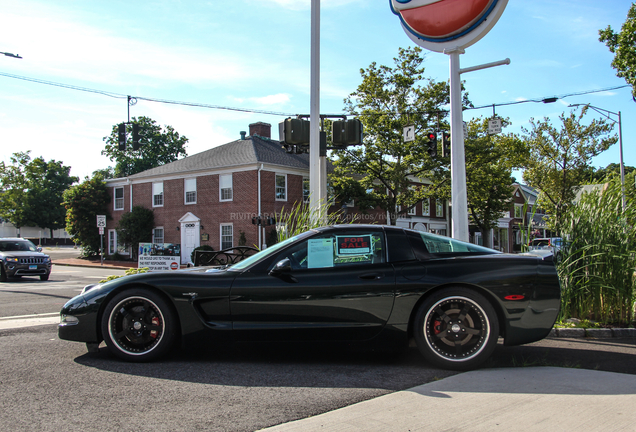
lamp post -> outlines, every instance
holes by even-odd
[[[621,112],[616,113],[605,109],[593,106],[589,104],[572,104],[568,106],[570,107],[587,106],[615,123],[618,123],[619,129],[619,141],[620,163],[621,188],[622,194],[622,208],[624,212],[626,208],[625,183],[624,177],[625,177],[623,158],[622,131],[622,123]],[[611,118],[610,115],[615,115],[618,117],[618,121]]]

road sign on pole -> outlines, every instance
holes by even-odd
[[[106,215],[97,215],[97,227],[100,228],[105,228],[106,226]]]
[[[489,135],[493,135],[502,133],[502,120],[499,118],[493,118],[488,121],[488,131]]]

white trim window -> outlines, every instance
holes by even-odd
[[[233,201],[233,178],[232,174],[224,174],[219,176],[219,201]]]
[[[233,224],[220,224],[220,242],[221,250],[231,248],[233,247]]]
[[[108,255],[114,255],[117,251],[117,235],[116,230],[109,230],[108,233]]]
[[[407,211],[407,215],[414,216],[417,214],[416,211],[416,206],[414,206],[408,209],[410,210]]]
[[[441,218],[444,217],[444,204],[445,204],[443,200],[437,199],[436,202],[436,216],[437,218]]]
[[[124,210],[124,187],[115,187],[114,190],[114,209],[115,211]]]
[[[310,201],[310,181],[308,177],[303,177],[303,202],[305,203],[309,203]]]
[[[117,253],[121,255],[128,255],[129,253],[125,245],[119,243],[118,234],[117,236],[117,231],[113,229],[114,230],[108,230],[108,255],[113,255]]]
[[[197,204],[197,183],[196,178],[185,178],[184,181],[184,202],[186,205],[191,204]]]
[[[164,203],[163,185],[163,181],[159,183],[153,183],[152,186],[152,193],[153,197],[152,206],[155,207],[163,207]]]
[[[523,205],[521,204],[514,204],[514,218],[517,218],[522,219],[523,217]]]
[[[287,174],[275,174],[275,197],[276,201],[287,201]]]
[[[430,198],[425,198],[422,203],[422,216],[430,216]]]
[[[155,244],[162,244],[165,242],[164,239],[164,228],[162,227],[156,227],[153,229],[152,236],[152,243]]]

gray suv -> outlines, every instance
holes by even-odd
[[[22,238],[0,238],[0,282],[6,282],[8,278],[12,277],[33,276],[39,276],[41,281],[45,281],[49,279],[52,264],[50,256],[41,252],[42,249],[36,246],[29,240]]]

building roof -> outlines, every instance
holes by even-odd
[[[215,170],[262,163],[272,165],[277,165],[296,169],[309,170],[309,154],[290,154],[285,152],[279,141],[255,135],[219,146],[158,167],[154,168],[129,176],[130,181],[150,177],[160,177],[210,170]]]

